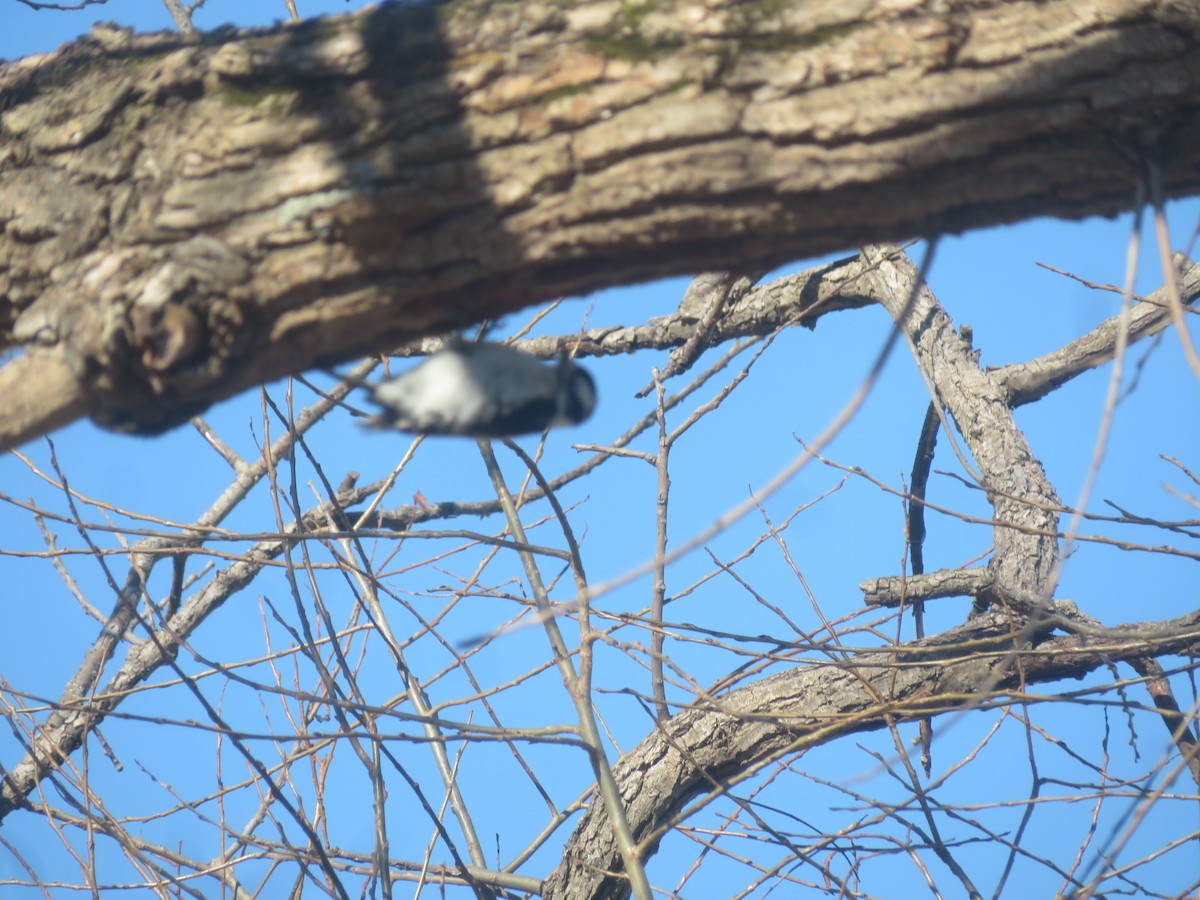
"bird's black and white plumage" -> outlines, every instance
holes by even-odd
[[[371,398],[383,411],[368,421],[371,426],[417,433],[495,438],[540,432],[550,427],[580,423],[592,413],[597,398],[592,377],[564,354],[556,364],[546,364],[510,346],[494,343],[468,343],[455,340],[406,373],[371,387]]]

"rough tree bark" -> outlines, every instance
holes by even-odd
[[[560,296],[647,278],[720,267],[741,271],[865,242],[1013,221],[1030,216],[1111,214],[1129,206],[1139,180],[1160,173],[1168,196],[1200,191],[1200,10],[1195,3],[1128,0],[913,2],[646,3],[471,0],[447,5],[405,4],[263,32],[220,32],[195,41],[101,29],[77,44],[0,69],[0,347],[22,346],[26,353],[0,370],[0,448],[12,446],[87,413],[107,426],[148,433],[171,427],[214,401],[264,381]]]
[[[1116,662],[1143,660],[1148,653],[1193,653],[1200,645],[1200,612],[1165,621],[1090,630],[1069,604],[1055,604],[1065,615],[1047,620],[1047,626],[1057,622],[1077,633],[1037,638],[1026,654],[1016,655],[1008,616],[993,614],[928,639],[884,652],[859,655],[846,663],[796,667],[721,697],[711,706],[689,709],[673,717],[625,756],[615,768],[631,827],[649,858],[675,816],[700,794],[728,789],[786,755],[858,732],[959,709],[962,696],[976,696],[982,704],[994,693],[1002,698],[1029,685],[1082,676]],[[602,805],[593,802],[568,843],[561,866],[543,883],[542,897],[548,900],[623,900],[631,895]]]
[[[872,247],[863,252],[865,293],[874,296],[898,320],[914,290],[916,303],[901,324],[916,362],[939,403],[949,412],[994,507],[994,552],[988,566],[969,579],[961,572],[938,572],[910,580],[896,576],[890,592],[876,580],[862,586],[874,603],[893,591],[911,603],[924,597],[972,593],[977,607],[991,607],[961,626],[930,638],[872,652],[849,654],[843,660],[806,658],[791,669],[730,693],[709,697],[663,723],[613,768],[634,834],[646,859],[689,802],[704,792],[720,793],[789,753],[897,722],[962,709],[965,702],[983,703],[1022,691],[1025,685],[1081,676],[1114,662],[1143,660],[1161,653],[1193,653],[1200,647],[1200,611],[1169,621],[1107,627],[1080,612],[1072,602],[1051,600],[1057,573],[1058,497],[1013,418],[1009,380],[1020,381],[1021,367],[982,371],[969,341],[957,332],[908,259],[889,248]],[[588,897],[621,900],[631,893],[602,804],[593,802],[569,839],[559,868],[544,882],[542,896],[548,900]],[[1051,372],[1045,357],[1030,368],[1057,386],[1084,370],[1076,364],[1106,342],[1109,355],[1115,343],[1116,320],[1110,320],[1057,354],[1058,366]],[[1156,317],[1161,328],[1170,318],[1166,311],[1143,304],[1138,334]],[[1200,293],[1200,265],[1182,273],[1189,302]]]

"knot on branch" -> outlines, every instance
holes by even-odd
[[[80,273],[79,281],[95,290],[99,280],[110,301],[101,308],[93,308],[65,328],[57,329],[68,359],[87,396],[91,417],[101,426],[124,432],[155,434],[186,421],[210,403],[207,389],[227,375],[247,340],[244,314],[229,293],[249,278],[249,264],[220,241],[205,235],[147,252],[140,250],[121,255],[107,254]]]

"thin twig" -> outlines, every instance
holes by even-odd
[[[583,739],[590,749],[589,757],[597,780],[597,787],[617,839],[618,849],[636,900],[652,900],[652,891],[640,858],[636,841],[630,829],[620,792],[608,763],[591,705],[590,692],[571,664],[570,654],[553,615],[546,615],[543,622],[564,685],[575,706]],[[517,540],[525,541],[524,531],[514,503],[495,458],[489,441],[480,439],[477,443],[510,529]],[[520,555],[536,608],[543,613],[551,612],[551,603],[532,555],[521,551]]]

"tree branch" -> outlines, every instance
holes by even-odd
[[[1118,661],[1142,658],[1147,653],[1191,653],[1200,647],[1200,611],[1180,618],[1046,639],[1020,653],[1012,666],[1013,638],[1002,615],[992,613],[934,637],[875,652],[858,653],[846,663],[798,666],[674,716],[629,753],[615,768],[634,833],[642,841],[671,821],[692,799],[718,782],[725,789],[787,753],[833,741],[852,733],[888,727],[889,723],[957,711],[968,697],[977,702],[992,698],[978,696],[979,686],[991,683],[997,667],[1007,665],[1007,674],[992,687],[1001,697],[1022,686],[1080,677]],[[543,900],[584,897],[596,900],[622,900],[629,895],[627,881],[604,874],[619,870],[619,859],[601,805],[592,803],[571,838],[561,866],[543,883]],[[658,843],[644,849],[648,856]]]
[[[548,299],[661,276],[722,268],[743,272],[866,242],[1015,221],[1035,215],[1109,215],[1129,206],[1144,160],[1154,160],[1172,197],[1200,191],[1200,9],[1150,0],[951,3],[929,8],[887,4],[734,3],[711,11],[673,2],[644,7],[481,0],[456,5],[399,4],[267,32],[223,33],[193,45],[172,34],[141,37],[109,27],[57,52],[0,69],[4,109],[0,193],[0,345],[55,347],[78,383],[65,409],[83,402],[102,425],[147,433],[169,428],[218,399],[289,373],[379,350]],[[31,430],[4,430],[6,446],[61,423],[49,413]]]

